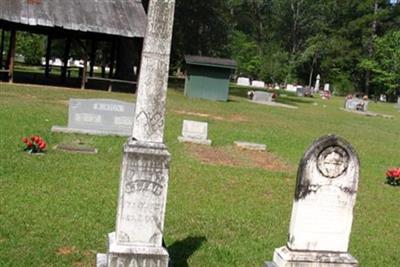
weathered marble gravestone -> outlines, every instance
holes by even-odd
[[[237,80],[237,85],[246,86],[250,86],[250,79],[245,77],[239,77]]]
[[[274,101],[273,97],[273,93],[259,91],[255,91],[253,95],[252,101],[257,102],[270,102]]]
[[[182,136],[179,136],[178,139],[181,142],[186,142],[200,144],[207,145],[211,145],[212,141],[208,139],[208,123],[188,120],[184,120],[183,123],[182,132]]]
[[[148,23],[142,51],[141,70],[139,80],[135,115],[132,136],[125,145],[121,170],[116,226],[116,231],[108,235],[108,254],[97,254],[97,267],[168,267],[169,254],[162,244],[169,174],[170,155],[164,143],[165,109],[173,22],[175,0],[150,0],[148,11]]]
[[[358,111],[367,111],[368,109],[368,101],[366,101],[361,99],[355,98],[351,98],[353,99],[347,99],[345,103],[345,108],[349,110]]]
[[[330,84],[328,83],[327,82],[324,86],[324,91],[330,91]]]
[[[265,86],[265,82],[261,81],[254,80],[253,82],[252,80],[251,86],[254,87],[264,88]]]
[[[135,104],[111,99],[69,99],[68,127],[54,126],[52,128],[52,132],[79,133],[97,135],[107,135],[130,136],[133,128],[133,119],[135,111]]]
[[[357,154],[349,143],[343,139],[335,136],[325,136],[314,142],[304,155],[299,166],[295,193],[287,245],[275,250],[272,262],[267,262],[266,267],[335,267],[358,266],[357,260],[348,253],[348,248],[353,216],[353,209],[355,204],[359,177],[359,160]]]

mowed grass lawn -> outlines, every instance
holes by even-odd
[[[167,108],[166,141],[172,157],[164,238],[175,266],[262,266],[263,262],[271,259],[275,248],[285,245],[289,224],[298,162],[309,145],[320,136],[332,133],[342,136],[350,142],[358,152],[361,162],[361,175],[349,250],[360,262],[363,267],[400,266],[400,188],[385,185],[386,168],[400,165],[400,114],[391,104],[371,103],[369,107],[371,111],[394,115],[394,119],[360,116],[339,110],[343,105],[343,98],[334,98],[329,101],[307,98],[283,97],[284,102],[300,107],[295,110],[252,104],[242,97],[232,95],[227,103],[187,99],[180,90],[171,88],[168,94]],[[53,125],[67,125],[68,98],[109,98],[134,102],[134,95],[94,91],[0,84],[0,266],[95,266],[95,253],[106,252],[106,234],[115,230],[116,205],[122,149],[126,138],[60,134],[49,131]],[[228,156],[243,155],[231,145],[236,139],[266,144],[271,155],[289,168],[254,166],[244,159],[231,163]],[[200,148],[177,142],[183,118],[209,122],[209,135],[214,147],[202,151],[202,161],[195,152]],[[22,137],[33,134],[42,136],[50,145],[45,156],[32,156],[23,152]],[[55,144],[81,142],[99,149],[98,155],[67,153],[52,149]],[[215,163],[204,161],[207,155],[214,155],[218,151]],[[257,157],[262,159],[267,154],[259,153]]]

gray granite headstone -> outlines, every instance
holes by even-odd
[[[133,125],[133,120],[135,112],[135,104],[109,99],[69,99],[68,127],[52,126],[52,132],[81,133],[99,135],[108,135],[131,136]]]
[[[349,110],[360,111],[367,111],[368,109],[368,101],[365,101],[361,99],[355,98],[351,98],[353,99],[347,99],[345,103],[345,108]]]
[[[179,142],[187,142],[201,144],[207,145],[211,145],[212,141],[207,138],[208,136],[208,123],[188,120],[184,120],[183,123],[182,132],[182,136],[178,137]]]
[[[255,91],[252,100],[255,102],[272,102],[273,100],[273,93],[259,91]]]
[[[276,266],[280,267],[299,266],[309,267],[320,266],[339,267],[358,266],[357,260],[348,253],[348,248],[353,218],[353,209],[355,204],[359,177],[359,160],[357,154],[349,143],[343,139],[335,136],[325,136],[316,141],[312,145],[305,153],[302,159],[298,170],[295,194],[290,225],[287,246],[276,249],[273,258],[273,262],[267,263],[267,266]]]
[[[305,93],[305,91],[304,87],[299,87],[301,86],[297,87],[296,91],[296,95],[300,97],[304,97]]]

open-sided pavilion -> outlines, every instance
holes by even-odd
[[[14,67],[17,30],[40,34],[47,35],[47,46],[45,60],[45,77],[49,78],[52,41],[56,39],[65,39],[65,48],[61,70],[61,80],[65,81],[67,77],[68,63],[72,40],[74,40],[82,47],[85,52],[83,68],[80,72],[81,84],[83,89],[88,79],[107,81],[110,85],[109,90],[113,82],[122,82],[134,85],[135,81],[126,81],[113,79],[115,62],[118,58],[117,42],[134,41],[137,52],[140,56],[141,50],[141,43],[145,33],[147,22],[147,16],[141,0],[23,0],[0,0],[0,27],[1,31],[0,44],[0,72],[6,73],[9,83],[14,81]],[[97,42],[107,42],[111,45],[109,65],[110,69],[108,78],[95,78],[93,75],[96,47]],[[5,39],[7,30],[9,38],[8,47],[5,47]],[[90,70],[87,70],[87,61],[90,61]],[[6,58],[2,55],[7,51]]]

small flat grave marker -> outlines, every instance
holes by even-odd
[[[265,151],[266,149],[266,145],[264,144],[253,143],[249,142],[239,141],[235,141],[234,144],[238,147],[244,149],[260,151]]]
[[[106,99],[70,99],[69,104],[68,125],[67,127],[55,126],[51,127],[53,132],[78,133],[97,135],[107,135],[130,136],[132,132],[133,124],[133,119],[135,111],[135,104],[125,102],[116,100]]]
[[[183,120],[182,136],[178,137],[179,142],[186,142],[200,144],[207,145],[211,145],[212,141],[208,139],[208,123],[188,120]]]
[[[358,261],[348,253],[348,247],[353,217],[353,209],[355,204],[359,177],[359,159],[351,145],[343,139],[335,136],[325,136],[316,141],[305,153],[300,163],[298,173],[287,245],[275,250],[273,261],[265,265],[269,267],[310,266],[328,266],[337,267],[358,266]]]

